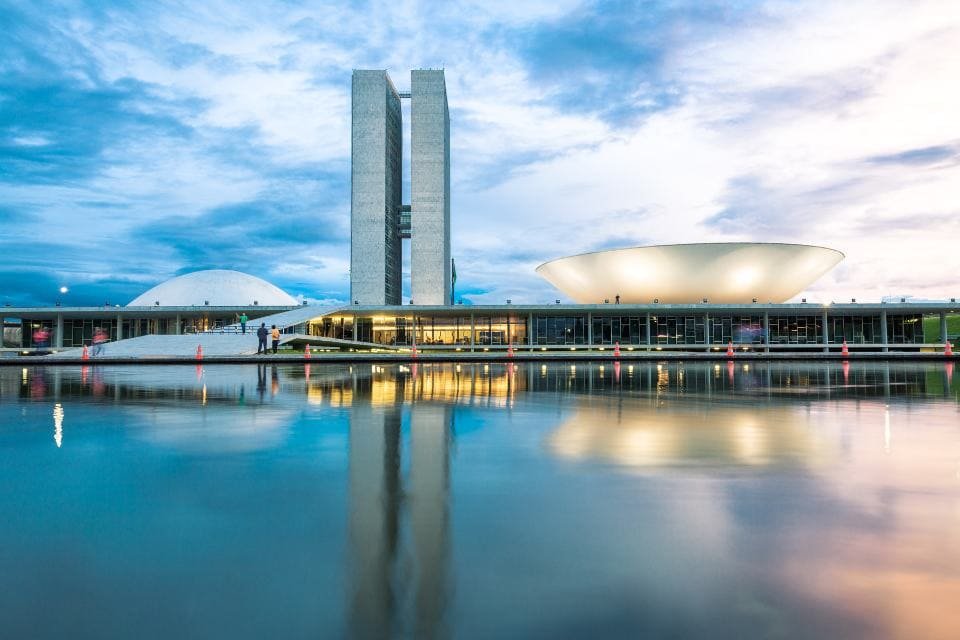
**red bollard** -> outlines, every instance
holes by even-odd
[[[618,340],[615,344],[614,352],[613,354],[615,358],[619,358],[621,356],[621,352]]]
[[[729,343],[728,341],[728,346],[726,352],[726,356],[729,358],[733,358],[735,354],[734,353],[733,345],[731,340]]]
[[[88,348],[85,344],[83,347],[81,359],[84,360],[89,360],[89,353]]]
[[[202,346],[198,344],[198,346],[196,352],[196,357],[195,355],[196,360],[201,360],[203,359],[203,355]]]
[[[844,358],[845,357],[849,356],[849,351],[846,339],[845,338],[842,344],[841,354]]]
[[[514,358],[514,350],[512,346],[512,342],[508,344],[507,357],[510,358]]]
[[[947,342],[946,340],[944,355],[947,357],[951,357],[954,355],[951,342],[948,340]]]
[[[305,358],[310,360],[311,356],[310,346],[308,343],[305,348]]]

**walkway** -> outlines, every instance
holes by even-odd
[[[237,333],[207,333],[184,335],[150,335],[107,343],[103,347],[101,357],[146,358],[169,357],[190,357],[195,355],[198,345],[202,347],[204,354],[212,357],[256,354],[258,341],[256,335],[248,329],[248,333],[244,335]],[[82,348],[70,348],[45,357],[52,359],[77,359],[82,353]],[[281,336],[282,344],[294,336]],[[92,360],[99,356],[93,356],[93,349],[88,349]]]

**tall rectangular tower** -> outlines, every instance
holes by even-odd
[[[397,305],[401,303],[401,283],[402,255],[399,221],[402,199],[402,122],[400,98],[385,70],[354,70],[352,78],[351,195],[351,301],[371,305]]]
[[[444,70],[412,70],[411,76],[411,300],[418,305],[450,305],[451,289],[450,206],[450,165],[449,116]]]

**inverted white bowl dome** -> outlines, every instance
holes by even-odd
[[[798,294],[843,259],[845,254],[835,250],[811,245],[743,242],[664,245],[606,250],[556,259],[538,266],[536,272],[577,303],[613,302],[618,294],[622,303],[651,303],[656,299],[661,303],[696,303],[705,298],[711,303],[731,304],[748,303],[755,298],[761,302],[784,302]]]
[[[282,290],[266,281],[248,274],[231,270],[204,270],[186,274],[172,278],[148,290],[130,302],[127,306],[154,306],[158,301],[161,306],[202,306],[206,303],[212,306],[251,306],[255,302],[261,306],[295,306],[298,302]]]

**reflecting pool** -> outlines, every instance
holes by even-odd
[[[13,638],[324,637],[510,638],[663,637],[960,638],[960,375],[948,364],[668,363],[625,364],[291,365],[0,368],[0,636]]]

